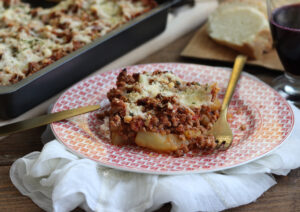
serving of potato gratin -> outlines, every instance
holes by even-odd
[[[174,153],[179,156],[192,149],[213,150],[216,144],[213,136],[208,134],[209,129],[210,129],[219,116],[220,103],[217,97],[218,89],[216,84],[210,85],[201,85],[197,82],[185,82],[171,72],[159,71],[139,73],[128,75],[125,68],[119,75],[116,83],[117,87],[110,90],[107,95],[110,102],[110,109],[99,115],[99,118],[109,117],[109,126],[111,142],[116,145],[133,144],[151,149],[158,152]]]

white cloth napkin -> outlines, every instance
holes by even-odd
[[[79,206],[87,211],[106,211],[110,212],[119,211],[152,211],[159,208],[165,203],[172,202],[172,211],[218,211],[242,205],[254,201],[263,193],[276,183],[271,174],[287,175],[291,169],[300,168],[300,110],[292,106],[295,116],[295,127],[289,138],[274,152],[260,159],[242,166],[215,173],[170,176],[150,175],[125,172],[99,166],[95,162],[88,159],[82,159],[67,151],[63,145],[54,140],[45,145],[42,152],[33,152],[17,160],[11,167],[10,176],[13,183],[23,195],[29,196],[38,206],[47,211],[55,211],[60,212],[69,211]]]

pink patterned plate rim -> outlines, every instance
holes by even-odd
[[[127,171],[152,174],[163,174],[170,175],[175,174],[202,173],[222,170],[235,167],[255,160],[273,151],[285,141],[292,131],[294,124],[294,114],[289,104],[273,89],[255,77],[248,74],[243,74],[237,87],[229,108],[231,114],[230,123],[233,130],[234,140],[231,147],[225,151],[220,151],[213,154],[207,154],[195,151],[191,151],[181,157],[176,157],[166,154],[161,154],[136,146],[113,146],[100,132],[99,126],[102,122],[95,117],[98,111],[82,115],[63,121],[50,124],[52,130],[57,139],[72,152],[78,155],[95,161],[104,166]],[[76,84],[62,94],[55,104],[51,112],[55,112],[95,104],[102,104],[107,101],[106,94],[115,84],[116,78],[121,69],[117,69],[95,75]],[[129,73],[160,70],[170,71],[187,81],[197,81],[201,83],[212,83],[217,82],[221,89],[219,98],[223,97],[230,75],[229,69],[199,65],[175,63],[159,63],[157,64],[145,64],[126,67]]]

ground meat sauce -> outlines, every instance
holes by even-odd
[[[103,114],[99,115],[100,119],[107,115],[109,116],[109,125],[110,131],[117,131],[121,137],[129,143],[133,143],[138,132],[143,131],[156,132],[162,134],[175,134],[182,140],[186,139],[185,132],[192,130],[197,131],[201,131],[201,135],[188,140],[190,141],[175,151],[175,155],[181,155],[193,148],[204,149],[213,149],[216,145],[213,136],[207,134],[208,131],[219,116],[219,108],[214,108],[210,105],[202,105],[195,107],[187,107],[180,103],[180,102],[176,96],[165,96],[159,93],[153,97],[146,97],[140,98],[135,102],[137,106],[141,107],[143,114],[147,114],[146,116],[142,116],[131,114],[128,110],[127,106],[129,101],[127,94],[134,91],[139,92],[141,87],[135,86],[139,80],[139,74],[128,75],[126,69],[123,69],[119,75],[116,83],[117,87],[112,89],[108,92],[107,96],[111,104],[111,109]],[[186,89],[194,85],[198,85],[200,83],[194,82],[190,82],[183,84],[181,81],[174,84],[175,89]],[[216,86],[213,86],[210,92],[211,96],[211,102],[216,101],[218,90]],[[152,75],[161,75],[167,72],[156,71]],[[150,78],[149,84],[153,83],[151,79]],[[126,85],[132,85],[131,87]]]

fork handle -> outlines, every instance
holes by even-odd
[[[247,57],[243,55],[238,55],[235,60],[233,69],[231,74],[230,79],[228,83],[227,88],[223,102],[221,108],[221,112],[225,110],[227,110],[229,104],[233,94],[238,81],[240,75],[245,63],[247,59]],[[226,113],[228,112],[226,111],[225,111]]]

